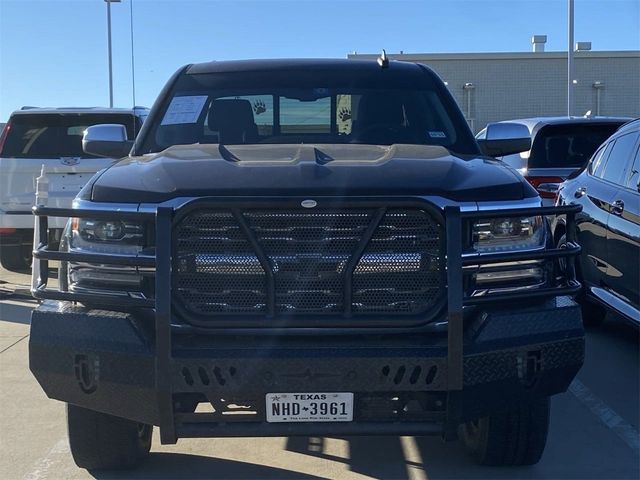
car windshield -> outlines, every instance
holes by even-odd
[[[126,127],[129,138],[134,138],[134,116],[130,114],[17,114],[11,117],[5,142],[0,153],[0,157],[9,158],[51,158],[70,157],[93,158],[93,156],[85,153],[82,148],[82,139],[83,131],[89,126],[100,124],[121,124]],[[137,130],[140,125],[136,125]]]
[[[596,150],[608,137],[614,133],[623,122],[615,123],[560,125],[549,125],[541,129],[536,136],[530,153],[528,168],[538,168],[565,167],[578,168],[586,164]]]
[[[450,96],[439,91],[432,80],[413,88],[391,84],[382,88],[361,87],[344,79],[340,82],[301,82],[311,85],[286,87],[294,81],[282,82],[285,86],[259,84],[242,86],[216,81],[220,74],[183,75],[179,81],[145,136],[142,153],[156,152],[177,144],[294,144],[309,143],[332,144],[357,143],[387,145],[398,143],[425,145],[438,145],[460,153],[476,153],[476,146],[466,124]]]

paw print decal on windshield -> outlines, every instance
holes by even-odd
[[[341,121],[345,122],[349,120],[351,120],[352,116],[351,115],[351,110],[350,108],[342,107],[338,113],[338,117]]]
[[[265,112],[267,108],[266,107],[265,103],[261,100],[256,100],[253,105],[253,109],[256,115],[259,115]]]

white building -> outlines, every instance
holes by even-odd
[[[475,133],[484,127],[488,122],[525,117],[567,115],[567,52],[529,52],[511,53],[407,54],[388,54],[389,58],[422,63],[433,69],[445,82],[461,108]],[[589,111],[594,115],[640,117],[640,51],[576,51],[574,57],[574,108],[571,114],[580,116]],[[355,54],[349,54],[348,58],[377,58],[379,54]],[[537,50],[541,49],[539,45],[533,45]]]

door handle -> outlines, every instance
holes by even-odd
[[[622,214],[624,210],[624,202],[621,200],[615,200],[611,205],[611,213],[612,213],[616,215],[622,215]]]
[[[584,196],[586,194],[587,190],[587,188],[583,186],[584,187],[578,187],[574,193],[574,197],[576,198],[580,198]]]

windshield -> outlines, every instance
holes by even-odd
[[[199,74],[183,76],[176,85],[144,138],[142,153],[156,152],[177,144],[291,144],[312,143],[335,144],[355,143],[385,145],[398,143],[441,146],[460,153],[476,153],[475,143],[457,107],[449,96],[437,91],[436,84],[430,80],[408,89],[406,85],[390,85],[383,88],[362,88],[343,78],[338,82],[294,82],[290,79],[282,86],[273,81],[271,86],[262,81],[258,87],[250,84],[233,86],[233,82],[221,82],[216,79],[230,75]],[[304,84],[286,87],[287,83]]]
[[[82,136],[85,129],[89,126],[100,124],[121,124],[125,126],[129,138],[134,138],[134,116],[129,114],[68,114],[17,114],[11,117],[8,132],[0,156],[6,158],[50,158],[71,157],[96,158],[84,152],[82,148]],[[135,125],[137,130],[140,125]]]
[[[567,167],[578,168],[586,164],[596,150],[608,137],[612,135],[623,122],[618,123],[559,125],[550,125],[541,129],[536,136],[534,141],[529,159],[528,168],[534,168]]]

